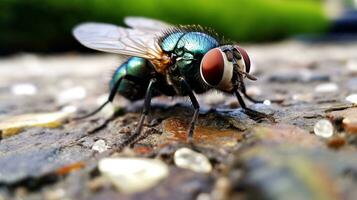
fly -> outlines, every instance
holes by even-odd
[[[257,80],[254,76],[249,74],[251,62],[247,52],[235,43],[228,43],[219,38],[213,30],[196,25],[188,26],[174,26],[157,20],[138,17],[126,17],[125,22],[128,27],[122,27],[110,24],[98,23],[83,23],[74,28],[73,33],[76,39],[86,47],[106,52],[132,56],[117,68],[110,82],[110,93],[107,101],[94,111],[79,118],[85,118],[93,115],[100,111],[105,105],[112,102],[117,93],[132,101],[144,98],[144,107],[137,128],[128,140],[127,145],[135,141],[141,133],[144,121],[148,114],[152,97],[160,95],[173,96],[188,96],[191,101],[194,111],[188,131],[188,141],[192,142],[195,126],[199,113],[200,106],[194,94],[200,94],[212,89],[235,95],[243,110],[247,115],[256,120],[267,119],[274,122],[274,117],[248,108],[240,94],[241,93],[249,100],[255,103],[263,103],[248,96],[243,79]]]

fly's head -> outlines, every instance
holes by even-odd
[[[239,87],[240,82],[246,77],[255,80],[255,78],[249,74],[251,63],[250,59],[247,52],[242,48],[237,45],[227,45],[214,48],[207,52],[203,57],[201,61],[200,68],[200,74],[205,83],[214,88],[227,92],[231,92],[234,88]]]

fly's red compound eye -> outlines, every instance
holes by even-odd
[[[250,70],[251,62],[247,52],[246,51],[246,50],[238,46],[235,46],[236,48],[241,54],[243,58],[245,65],[246,71],[248,74]]]
[[[223,76],[224,70],[224,66],[225,62],[223,56],[219,48],[214,48],[207,52],[204,56],[201,62],[200,70],[201,72],[201,76],[205,82],[212,86],[214,86],[218,85],[221,81]]]

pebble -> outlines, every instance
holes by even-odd
[[[310,93],[306,93],[304,94],[294,94],[292,97],[292,99],[296,101],[311,102],[313,99],[313,95]]]
[[[60,110],[65,113],[72,114],[76,112],[78,110],[76,106],[69,105],[64,107]]]
[[[326,84],[321,84],[316,86],[315,88],[315,92],[324,93],[332,92],[336,92],[338,89],[339,88],[337,84],[333,83],[324,83]]]
[[[346,68],[347,66],[347,69],[351,74],[356,75],[357,75],[357,60],[349,60],[347,63]]]
[[[205,104],[210,105],[218,105],[223,103],[227,99],[226,95],[222,94],[224,93],[214,91],[212,92],[210,92],[204,100]]]
[[[169,170],[167,165],[161,161],[156,159],[138,158],[105,158],[100,160],[98,166],[100,172],[121,192],[129,194],[144,191],[157,185],[162,179],[166,178],[169,174]]]
[[[59,111],[61,112],[44,113],[26,114],[15,116],[10,117],[3,119],[0,123],[0,130],[2,133],[2,137],[9,137],[18,134],[23,128],[30,127],[37,127],[56,128],[62,125],[62,123],[69,115],[69,113],[63,112]]]
[[[352,94],[346,97],[347,102],[348,101],[352,103],[357,104],[357,94]]]
[[[58,103],[63,104],[68,103],[74,100],[78,100],[83,99],[86,97],[86,91],[84,87],[78,86],[79,87],[74,87],[63,91],[58,94],[57,99]]]
[[[212,171],[212,166],[207,157],[200,153],[194,151],[188,148],[180,148],[175,152],[174,157],[174,161],[175,165],[182,168],[189,169],[196,172],[203,173],[208,173]]]
[[[262,94],[262,92],[261,88],[260,88],[256,86],[250,86],[248,87],[247,87],[246,91],[248,95],[253,96],[258,96]]]
[[[318,136],[322,137],[327,138],[331,137],[333,134],[333,126],[332,124],[329,120],[325,119],[321,119],[323,120],[319,120],[314,126],[314,133]]]
[[[330,148],[334,149],[338,149],[344,146],[344,144],[345,146],[347,142],[345,138],[344,137],[336,136],[337,137],[333,137],[327,141],[327,146]]]
[[[109,146],[107,146],[105,141],[102,139],[100,139],[95,142],[94,143],[92,147],[92,150],[96,151],[100,153],[104,152],[104,151],[108,150]]]
[[[57,189],[45,191],[44,194],[44,199],[49,200],[60,200],[67,199],[66,196],[66,190],[62,188],[55,188]]]
[[[357,107],[351,107],[351,108],[335,111],[332,112],[327,114],[331,121],[336,121],[336,120],[340,121],[342,118],[342,128],[348,133],[353,134],[357,134]]]
[[[271,101],[269,100],[264,100],[263,104],[269,106],[271,105]]]
[[[11,87],[11,90],[12,94],[17,95],[25,95],[29,96],[34,95],[36,94],[38,90],[36,86],[30,83],[22,83],[20,84],[16,84]]]

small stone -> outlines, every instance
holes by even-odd
[[[26,114],[22,115],[14,116],[4,119],[0,122],[0,130],[2,134],[2,137],[9,137],[18,133],[24,128],[31,127],[37,127],[56,128],[62,125],[62,123],[69,115],[68,113],[62,112],[54,112],[52,113],[46,113]]]
[[[204,156],[204,155],[194,151],[188,148],[180,148],[175,152],[174,157],[174,163],[179,167],[192,170],[193,171],[201,173],[208,173],[212,171],[212,166],[207,157]]]
[[[327,138],[331,137],[333,134],[333,127],[332,123],[328,120],[326,119],[322,119],[317,122],[314,127],[314,133],[318,136],[322,137]]]
[[[77,107],[70,105],[66,106],[61,109],[62,112],[72,114],[76,112],[77,111]]]
[[[357,60],[350,60],[348,61],[346,66],[348,71],[353,75],[357,75]]]
[[[269,106],[271,105],[271,101],[269,100],[264,100],[263,104]]]
[[[78,100],[82,99],[86,97],[86,91],[84,87],[78,86],[79,87],[74,87],[63,91],[59,93],[59,95],[57,97],[57,101],[61,104],[69,103],[70,102],[74,100]]]
[[[262,94],[262,92],[260,88],[256,86],[251,86],[247,88],[246,91],[248,95],[253,96],[258,96]]]
[[[98,140],[93,144],[92,149],[93,150],[98,152],[101,153],[107,150],[108,150],[109,147],[107,146],[105,141],[101,139],[99,140]]]
[[[57,200],[66,199],[66,190],[62,188],[57,188],[57,189],[45,191],[44,194],[44,199],[49,200]]]
[[[38,90],[36,86],[30,83],[23,83],[19,84],[16,84],[11,87],[11,90],[12,94],[17,95],[26,95],[31,96],[29,95],[34,95],[36,94]]]
[[[315,92],[324,93],[332,92],[336,92],[338,89],[339,88],[337,84],[333,83],[324,83],[326,84],[321,84],[316,86],[315,88]]]
[[[292,97],[293,100],[298,101],[307,102],[311,102],[313,99],[313,95],[310,93],[307,93],[303,94],[294,94]]]
[[[327,146],[333,149],[338,149],[345,145],[346,143],[346,139],[344,137],[336,136],[338,137],[334,137],[327,141]]]
[[[140,158],[105,158],[100,160],[98,166],[99,170],[120,192],[127,193],[134,193],[144,191],[157,185],[160,181],[168,176],[169,170],[166,164],[159,160],[154,159]]]
[[[357,94],[352,94],[346,97],[347,102],[348,101],[352,103],[357,104]]]
[[[351,107],[351,108],[335,111],[332,112],[327,114],[330,120],[338,122],[341,122],[341,118],[342,120],[342,128],[348,133],[353,134],[357,134],[357,107]]]
[[[220,92],[213,91],[208,94],[207,95],[204,99],[205,104],[210,105],[218,105],[224,103],[227,98],[224,94]]]
[[[356,115],[353,116],[344,118],[342,122],[343,124],[343,128],[349,133],[351,133],[356,134],[357,132],[357,119]]]
[[[115,113],[115,108],[113,104],[109,103],[110,104],[105,105],[100,112],[104,117],[108,118],[112,117]]]

